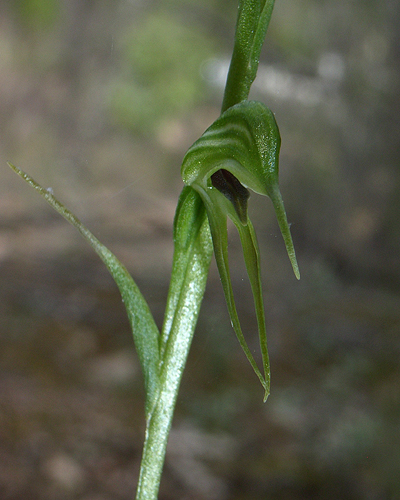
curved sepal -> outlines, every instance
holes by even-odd
[[[213,206],[210,206],[210,200],[204,201],[209,219],[214,248],[214,252],[232,324],[239,342],[247,358],[265,390],[264,402],[270,393],[270,371],[262,294],[259,255],[257,240],[251,221],[247,218],[246,224],[243,223],[228,199],[222,193],[215,193]],[[246,266],[253,294],[259,333],[259,340],[262,356],[264,376],[262,375],[250,351],[243,334],[236,308],[230,275],[228,257],[227,215],[231,218],[239,232]]]
[[[259,251],[255,232],[247,212],[248,188],[271,198],[289,257],[296,277],[300,278],[292,240],[278,183],[278,164],[280,144],[280,137],[278,128],[272,112],[261,103],[253,101],[244,101],[228,109],[219,117],[193,145],[188,151],[184,159],[181,172],[184,182],[195,189],[201,196],[206,208],[211,230],[216,260],[232,323],[239,342],[256,374],[265,388],[265,400],[269,394],[270,382],[270,373],[261,283]],[[236,309],[229,270],[227,243],[227,216],[233,221],[238,230],[242,245],[246,267],[252,289],[257,319],[264,374],[262,375],[244,339]]]

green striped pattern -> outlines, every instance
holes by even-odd
[[[262,103],[255,101],[243,101],[224,112],[189,149],[184,158],[181,171],[183,182],[198,191],[207,205],[212,187],[211,176],[220,169],[225,169],[235,176],[242,185],[260,194],[269,196],[272,201],[278,222],[295,275],[299,279],[300,275],[285,210],[278,183],[280,139],[279,130],[272,112]]]
[[[227,110],[208,128],[201,138],[194,143],[185,155],[182,166],[182,178],[185,183],[194,187],[198,184],[205,188],[207,182],[212,174],[221,168],[228,170],[239,179],[242,184],[260,194],[269,195],[271,190],[270,185],[278,181],[278,162],[280,143],[279,131],[274,116],[270,110],[260,102],[252,101],[244,101]]]

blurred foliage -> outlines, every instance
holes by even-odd
[[[14,0],[10,2],[15,13],[25,27],[35,31],[50,29],[59,18],[60,12],[60,0]]]
[[[121,55],[119,80],[115,83],[111,105],[116,122],[134,131],[154,131],[154,127],[163,117],[175,115],[179,117],[183,112],[187,113],[206,95],[206,89],[200,73],[201,65],[215,54],[215,45],[210,36],[200,30],[198,26],[185,23],[178,15],[160,10],[148,14],[140,23],[135,22],[127,31],[122,41],[123,49]]]

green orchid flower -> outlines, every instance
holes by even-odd
[[[250,189],[260,194],[269,196],[272,201],[279,225],[294,272],[298,280],[300,276],[291,235],[278,183],[278,166],[280,143],[280,135],[273,113],[260,102],[250,101],[243,101],[231,107],[220,116],[190,148],[184,158],[181,171],[183,181],[199,193],[205,206],[210,226],[216,260],[232,324],[240,344],[265,391],[264,402],[267,398],[270,390],[270,372],[261,282],[259,249],[254,228],[248,216],[247,207]],[[257,320],[264,375],[262,375],[249,349],[242,332],[235,304],[229,269],[227,243],[227,216],[231,219],[239,232],[247,271],[253,295]]]

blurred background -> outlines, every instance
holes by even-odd
[[[74,230],[6,166],[10,160],[54,192],[130,269],[161,326],[172,261],[172,221],[181,187],[180,164],[186,150],[218,116],[233,42],[237,0],[4,0],[0,2],[0,494],[1,500],[122,500],[134,498],[144,431],[142,378],[119,291],[96,255]],[[233,333],[214,262],[180,394],[159,499],[218,500],[392,500],[400,498],[400,238],[399,101],[400,4],[393,0],[277,0],[251,97],[265,102],[276,114],[282,137],[280,181],[302,275],[300,283],[293,275],[269,200],[252,195],[249,208],[260,240],[273,389],[266,405],[262,403],[263,392]],[[232,231],[230,243],[231,267],[240,316],[249,345],[258,353],[255,315],[236,233]]]

